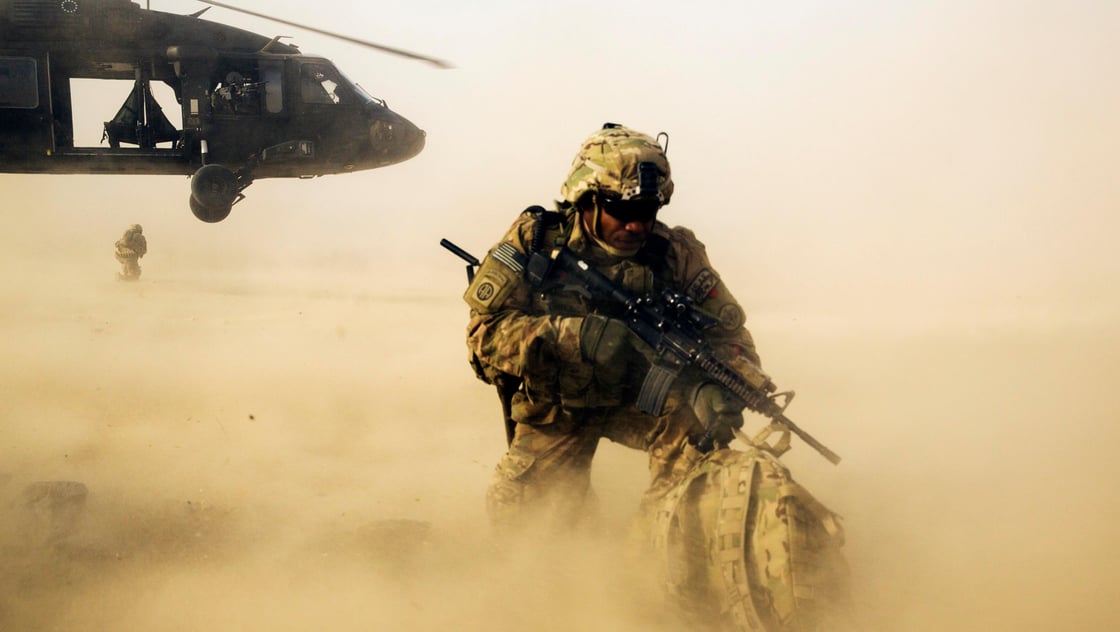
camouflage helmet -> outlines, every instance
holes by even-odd
[[[646,194],[655,193],[660,204],[668,204],[674,188],[665,151],[654,138],[614,123],[606,123],[602,128],[584,141],[561,188],[561,194],[565,203],[574,204],[587,192],[608,192],[627,200]],[[646,163],[656,166],[656,184],[643,192],[639,166]]]
[[[130,232],[138,233],[142,233],[142,226],[138,224],[132,224],[128,230]]]

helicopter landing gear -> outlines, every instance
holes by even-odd
[[[209,223],[216,223],[225,219],[231,213],[232,205],[218,206],[217,207],[205,206],[200,203],[192,196],[189,200],[190,208],[195,217],[204,222]]]
[[[195,216],[203,222],[214,223],[224,220],[230,214],[233,204],[242,197],[240,191],[244,188],[235,173],[223,165],[213,164],[203,166],[195,172],[191,180],[190,208]]]

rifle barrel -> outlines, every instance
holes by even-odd
[[[835,465],[839,464],[841,460],[840,456],[821,443],[814,437],[803,430],[787,417],[784,414],[776,416],[775,420],[784,425],[807,444],[814,449],[830,462]]]

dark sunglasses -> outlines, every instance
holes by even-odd
[[[602,210],[613,218],[626,223],[633,222],[649,222],[654,220],[661,206],[656,198],[641,197],[625,200],[620,197],[614,196],[599,195],[598,199]]]

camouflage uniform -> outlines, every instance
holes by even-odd
[[[472,309],[467,340],[473,366],[481,379],[493,383],[510,378],[521,382],[512,397],[510,418],[517,424],[509,448],[498,464],[486,500],[491,520],[498,528],[518,525],[537,515],[560,529],[578,523],[590,493],[590,466],[600,437],[649,453],[650,484],[643,499],[643,507],[651,507],[700,456],[689,442],[704,431],[685,395],[699,380],[685,373],[671,394],[661,417],[639,413],[634,403],[650,360],[637,351],[613,366],[595,366],[580,355],[580,326],[589,313],[620,318],[616,308],[554,274],[537,288],[490,250],[464,297]],[[742,362],[760,362],[742,310],[709,262],[703,245],[689,229],[657,223],[637,253],[613,253],[585,229],[578,210],[563,203],[539,241],[548,248],[561,243],[628,291],[643,294],[671,288],[687,293],[704,310],[720,320],[708,337],[721,359],[733,367]],[[545,214],[526,212],[519,217],[498,245],[509,244],[520,253],[530,253],[536,223],[546,221]],[[570,179],[564,190],[566,197],[576,197]]]
[[[122,280],[136,280],[140,277],[141,269],[138,262],[147,252],[147,244],[140,225],[134,224],[127,229],[123,235],[115,244],[115,257],[122,265],[122,271],[117,277]]]

